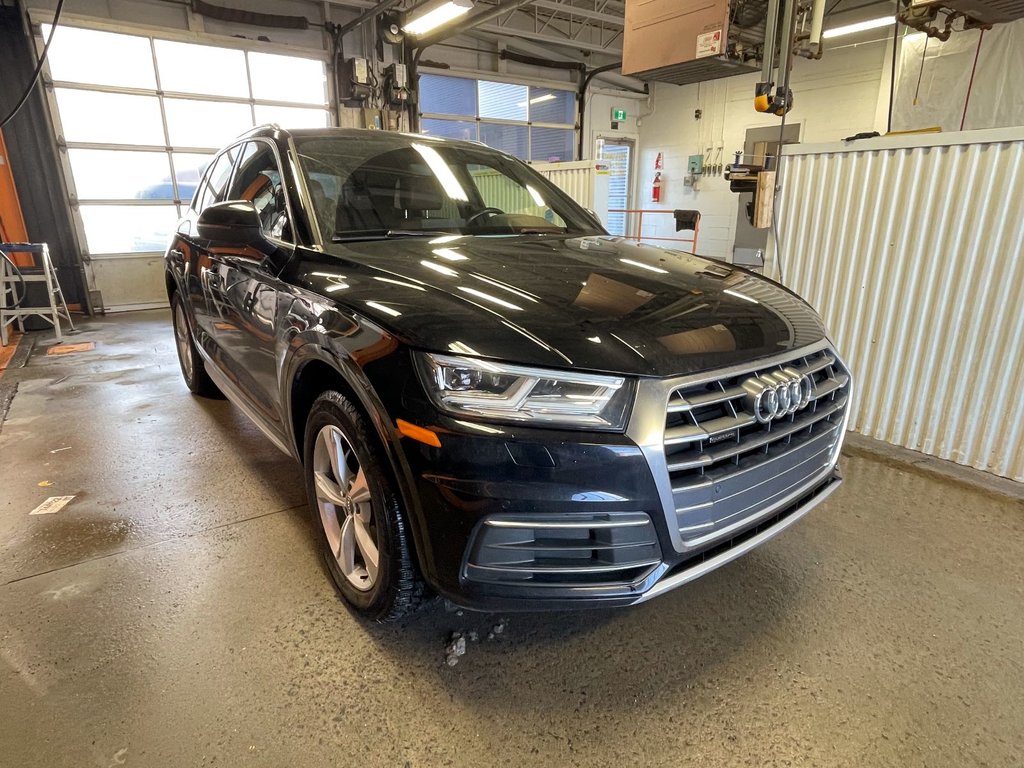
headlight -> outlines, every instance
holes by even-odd
[[[625,377],[578,373],[525,367],[488,360],[421,353],[416,353],[417,365],[429,396],[441,410],[451,414],[504,421],[524,422],[577,429],[610,430],[622,431],[625,427],[633,399],[634,383]]]

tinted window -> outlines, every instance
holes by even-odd
[[[292,236],[281,172],[271,145],[261,141],[251,141],[243,145],[241,156],[227,199],[236,200],[246,200],[253,203],[259,215],[264,233],[279,240],[292,241]]]
[[[400,143],[393,138],[356,139],[349,135],[305,137],[297,139],[299,160],[316,207],[317,220],[324,239],[358,235],[375,236],[395,230],[438,232],[468,235],[538,234],[551,233],[593,234],[599,232],[591,218],[558,188],[520,162],[483,147],[425,140]]]
[[[194,209],[200,214],[205,208],[214,203],[227,199],[224,195],[231,172],[237,148],[231,148],[218,156],[203,181],[197,194]]]

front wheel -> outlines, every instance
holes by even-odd
[[[424,589],[413,561],[405,518],[376,441],[364,418],[345,396],[335,391],[326,391],[314,402],[306,424],[304,444],[304,468],[311,515],[327,568],[341,596],[362,616],[381,622],[394,620],[414,610],[422,601]]]

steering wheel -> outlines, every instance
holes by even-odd
[[[470,225],[481,217],[487,214],[494,215],[501,215],[505,213],[504,211],[495,207],[486,207],[466,218],[466,226]]]

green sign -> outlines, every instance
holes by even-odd
[[[627,116],[626,109],[621,107],[613,107],[612,110],[612,114],[611,119],[615,122],[621,122],[625,121]]]

